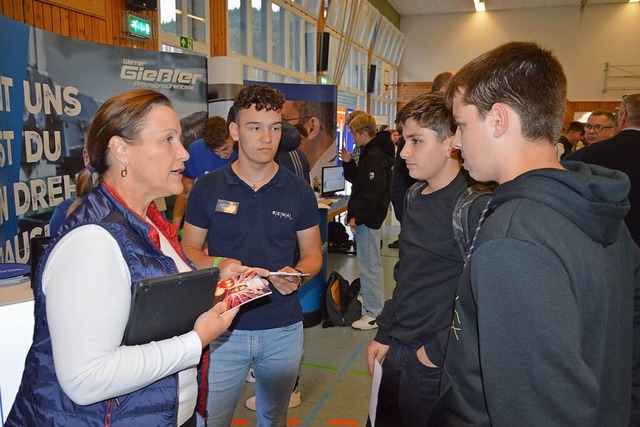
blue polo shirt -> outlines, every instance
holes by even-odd
[[[185,163],[185,168],[183,175],[189,179],[196,180],[200,178],[206,174],[218,169],[234,161],[237,157],[237,153],[234,151],[229,159],[223,159],[221,158],[207,147],[202,139],[198,139],[188,146],[188,150],[190,157]]]
[[[316,198],[309,184],[281,166],[271,181],[255,192],[236,175],[229,164],[200,178],[194,185],[188,199],[185,220],[194,226],[208,230],[208,251],[210,255],[238,258],[244,265],[264,268],[275,272],[285,266],[293,266],[297,240],[297,232],[319,225],[319,218]],[[271,284],[272,294],[244,305],[234,321],[235,328],[245,330],[258,330],[287,326],[302,320],[302,312],[296,292],[283,297]]]

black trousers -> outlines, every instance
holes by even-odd
[[[426,427],[432,409],[438,398],[442,369],[427,367],[418,360],[415,349],[394,339],[382,364],[383,374],[379,391],[375,427]],[[366,425],[371,426],[369,419]]]

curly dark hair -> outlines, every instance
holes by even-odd
[[[284,103],[284,96],[277,90],[268,86],[260,85],[251,85],[242,89],[235,98],[233,104],[228,113],[227,123],[236,122],[239,111],[251,108],[253,105],[258,112],[264,109],[268,110],[281,111]]]

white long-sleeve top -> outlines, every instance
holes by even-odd
[[[46,296],[46,308],[56,374],[61,387],[74,402],[81,405],[91,404],[138,390],[164,377],[179,372],[179,399],[178,426],[192,417],[196,404],[197,392],[196,366],[201,356],[202,346],[200,339],[194,331],[169,339],[138,346],[122,346],[121,342],[129,315],[131,300],[131,278],[126,262],[116,241],[108,231],[96,225],[84,225],[70,232],[56,245],[47,261],[43,274],[43,291]],[[180,272],[191,268],[180,259],[161,232],[161,251],[175,260]]]

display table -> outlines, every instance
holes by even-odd
[[[331,221],[336,216],[346,211],[348,200],[348,196],[336,196],[332,198],[318,200],[319,222],[323,262],[320,272],[305,283],[298,291],[298,296],[303,312],[303,327],[311,327],[317,325],[322,321],[322,313],[321,306],[324,287],[327,277],[328,245],[328,221]]]
[[[0,287],[0,395],[2,418],[2,425],[7,417],[16,395],[21,379],[27,352],[32,342],[34,323],[33,313],[34,309],[33,295],[29,281],[12,286]]]

